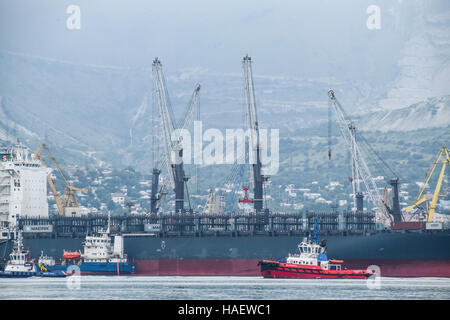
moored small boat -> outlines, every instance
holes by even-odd
[[[52,257],[44,256],[42,252],[39,262],[45,270],[54,271],[63,271],[70,275],[78,272],[82,275],[128,275],[136,272],[136,265],[128,261],[127,256],[124,252],[123,241],[123,236],[118,235],[114,236],[114,243],[112,243],[110,234],[109,221],[107,231],[103,231],[96,235],[87,235],[83,244],[83,253],[75,251],[76,252],[63,251],[62,260],[58,264]]]

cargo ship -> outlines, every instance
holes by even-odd
[[[365,269],[372,264],[380,267],[381,276],[400,277],[450,277],[450,230],[446,229],[386,230],[377,230],[375,223],[354,224],[349,222],[344,225],[331,224],[326,221],[344,216],[348,221],[354,218],[367,218],[371,214],[344,213],[314,213],[310,212],[303,221],[301,214],[291,215],[268,215],[267,229],[261,231],[260,224],[255,224],[255,215],[227,217],[228,227],[220,231],[211,229],[211,224],[201,224],[207,219],[214,219],[218,224],[218,217],[192,214],[188,219],[193,222],[186,221],[187,217],[167,214],[159,217],[126,216],[112,218],[113,224],[123,237],[124,250],[127,254],[128,260],[136,265],[135,275],[162,276],[260,276],[258,262],[265,259],[274,260],[282,259],[295,250],[304,237],[312,235],[315,216],[319,216],[318,239],[327,241],[327,255],[344,260],[348,269]],[[82,218],[59,217],[42,220],[24,218],[22,227],[27,230],[25,223],[44,226],[51,226],[47,232],[24,232],[24,245],[36,253],[42,251],[58,259],[62,259],[64,251],[77,251],[83,244],[86,232],[106,224],[106,218],[98,216]],[[8,252],[3,242],[0,252]],[[243,224],[229,223],[232,219]],[[32,257],[39,260],[38,254]]]

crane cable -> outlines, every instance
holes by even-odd
[[[331,159],[332,152],[331,148],[331,144],[332,124],[332,103],[330,99],[328,99],[328,157],[330,161]]]
[[[371,146],[364,137],[360,134],[359,135],[359,136],[371,152],[372,153],[380,160],[385,167],[386,168],[391,172],[394,177],[398,177],[396,173],[394,171],[386,162]],[[383,170],[384,173],[387,171]],[[369,155],[370,157],[370,154]]]

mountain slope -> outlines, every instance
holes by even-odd
[[[410,1],[404,3],[403,17],[400,21],[404,20],[403,31],[408,39],[404,45],[401,56],[397,64],[399,73],[395,80],[389,85],[386,98],[380,101],[380,106],[386,109],[395,109],[402,108],[430,97],[435,97],[450,94],[449,84],[450,80],[450,5],[448,1]],[[415,14],[415,19],[410,18]]]
[[[446,127],[450,125],[450,95],[446,95],[446,96],[434,98],[430,98],[424,101],[412,105],[408,107],[389,111],[380,111],[363,116],[359,121],[361,129],[364,130],[374,131],[378,130],[382,132],[393,131],[410,131],[420,129]]]

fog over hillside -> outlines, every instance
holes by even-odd
[[[70,163],[109,164],[120,167],[131,165],[147,172],[151,171],[152,129],[154,113],[153,104],[151,62],[157,56],[162,62],[174,115],[179,119],[183,114],[196,83],[201,83],[200,116],[205,126],[222,129],[242,127],[244,117],[242,58],[246,53],[252,57],[259,119],[262,127],[280,129],[280,137],[290,137],[298,129],[315,127],[327,121],[328,89],[333,88],[347,113],[366,120],[364,130],[402,130],[409,128],[445,127],[450,124],[448,114],[450,85],[450,2],[442,0],[425,1],[376,1],[380,9],[381,29],[369,30],[366,24],[369,15],[366,11],[373,1],[188,1],[158,1],[60,0],[20,1],[4,0],[0,5],[0,140],[12,140],[19,138],[33,149],[45,142]],[[68,30],[66,8],[73,3],[81,9],[81,26],[79,30]],[[442,110],[437,121],[420,121],[420,116],[407,116],[408,107],[419,110],[428,119],[432,119],[436,109]],[[377,125],[382,118],[382,129]]]

